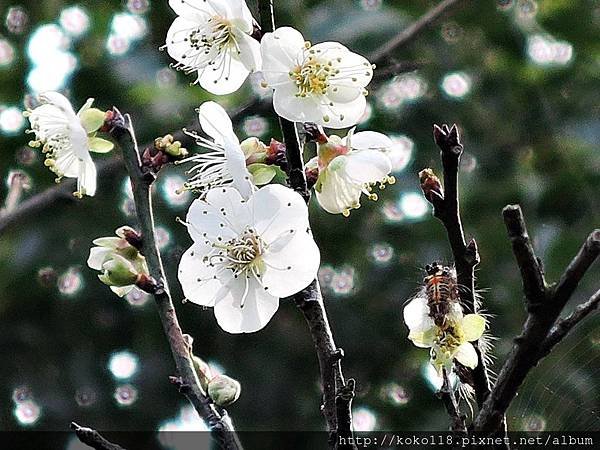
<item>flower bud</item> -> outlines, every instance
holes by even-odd
[[[244,154],[246,160],[246,164],[249,165],[255,163],[264,163],[266,159],[267,146],[256,137],[249,137],[240,143],[240,146]]]
[[[138,274],[132,263],[123,257],[117,254],[113,254],[108,260],[103,263],[102,267],[104,271],[103,274],[99,275],[100,280],[105,284],[109,286],[123,287],[135,284],[138,277]]]
[[[212,378],[208,384],[208,395],[218,406],[226,406],[232,404],[238,399],[241,392],[241,386],[239,382],[225,375],[218,375]]]
[[[208,385],[211,379],[213,378],[211,369],[209,365],[203,360],[196,355],[192,355],[194,368],[199,379],[201,386],[204,390],[208,390]]]
[[[432,169],[426,168],[419,172],[419,177],[422,190],[427,200],[432,203],[438,199],[443,199],[444,195],[443,190],[440,179],[436,176]]]

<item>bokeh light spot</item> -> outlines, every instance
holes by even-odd
[[[64,30],[70,35],[74,37],[78,37],[81,36],[87,32],[90,26],[90,19],[85,9],[79,6],[71,6],[62,11],[59,18],[59,22]]]
[[[12,135],[19,133],[25,126],[25,119],[20,109],[13,106],[4,108],[0,107],[0,130],[3,134]]]
[[[40,419],[41,413],[41,408],[35,401],[31,400],[27,400],[16,404],[13,413],[16,419],[20,425],[25,426],[32,426]]]
[[[374,430],[377,426],[377,416],[375,412],[368,408],[364,407],[358,407],[353,410],[353,426],[355,431],[366,432],[370,432]]]
[[[114,353],[110,356],[108,363],[108,368],[115,379],[125,380],[131,378],[138,371],[139,359],[136,355],[129,351],[125,350]]]
[[[115,389],[113,396],[118,405],[125,407],[133,405],[137,401],[138,395],[138,390],[133,386],[128,384],[119,386]]]
[[[442,89],[447,96],[452,98],[459,99],[463,98],[471,91],[472,83],[471,77],[467,74],[463,72],[454,72],[446,75],[443,77],[441,84]]]

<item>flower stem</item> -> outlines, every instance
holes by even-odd
[[[111,135],[121,148],[132,186],[136,211],[142,235],[142,250],[147,262],[150,275],[158,284],[153,293],[165,334],[169,343],[180,379],[179,388],[192,404],[200,416],[205,420],[219,448],[225,450],[238,450],[242,449],[230,419],[226,412],[216,406],[203,390],[196,374],[191,356],[191,343],[182,332],[171,297],[160,255],[156,242],[151,193],[151,186],[155,179],[155,174],[143,171],[134,131],[129,115],[122,116],[115,108],[116,114],[112,124]]]

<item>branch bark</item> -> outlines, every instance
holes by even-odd
[[[475,282],[474,269],[480,261],[476,240],[472,239],[467,243],[465,236],[460,213],[460,207],[458,191],[458,177],[460,161],[463,149],[456,125],[451,127],[434,125],[434,139],[440,150],[443,169],[443,186],[431,169],[426,169],[420,172],[421,185],[424,195],[434,208],[434,216],[440,220],[445,227],[452,252],[460,291],[461,303],[470,311],[477,312],[478,306],[475,295]],[[475,344],[479,361],[477,366],[473,371],[473,380],[477,403],[480,408],[490,392],[490,383],[487,373],[486,362],[478,346]]]
[[[396,50],[410,43],[421,33],[436,23],[442,18],[447,18],[453,10],[466,0],[444,0],[424,14],[418,19],[373,52],[370,56],[370,60],[374,63],[379,63]]]
[[[463,415],[461,415],[457,399],[449,381],[448,375],[445,369],[443,369],[443,383],[438,395],[442,401],[451,420],[451,430],[456,433],[465,434],[467,433]]]
[[[70,427],[75,433],[78,438],[82,443],[91,447],[96,450],[125,450],[124,448],[107,440],[97,431],[93,429],[86,427],[81,426],[74,422],[71,422]]]
[[[570,316],[557,322],[558,317],[582,278],[591,265],[600,256],[600,229],[592,232],[565,271],[556,286],[548,286],[545,280],[541,264],[535,254],[530,241],[521,209],[518,205],[509,205],[503,211],[504,219],[523,281],[523,286],[528,314],[520,336],[516,338],[512,349],[498,376],[497,381],[490,396],[486,399],[474,424],[475,431],[492,434],[497,432],[506,411],[528,373],[569,331],[597,306],[598,300],[595,295],[586,303],[582,305]]]
[[[596,293],[591,296],[589,300],[577,306],[575,310],[568,316],[562,319],[559,319],[549,332],[541,347],[539,358],[540,359],[548,355],[556,345],[560,343],[572,330],[579,323],[600,306],[600,289]]]
[[[153,293],[163,327],[181,380],[180,389],[207,424],[219,448],[226,450],[242,450],[228,415],[221,412],[201,388],[191,357],[191,344],[183,334],[173,305],[159,251],[156,244],[151,192],[151,186],[155,179],[155,174],[143,171],[134,131],[129,115],[122,116],[117,109],[110,134],[122,149],[125,164],[131,181],[135,205],[142,236],[142,252],[146,259],[151,277],[155,280],[157,287]]]

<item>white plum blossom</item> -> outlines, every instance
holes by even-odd
[[[74,194],[80,198],[84,195],[93,196],[96,190],[96,168],[89,151],[104,153],[114,148],[112,143],[95,136],[95,132],[103,125],[105,113],[92,107],[93,99],[89,99],[76,114],[68,99],[60,93],[54,92],[46,92],[39,96],[40,105],[33,110],[29,110],[24,113],[31,123],[31,132],[35,134],[36,139],[30,142],[31,147],[41,147],[46,157],[45,164],[58,176],[57,181],[63,177],[77,178],[77,190]]]
[[[317,156],[307,163],[307,168],[318,168],[318,176],[315,186],[316,197],[321,207],[330,213],[348,216],[351,209],[360,208],[360,198],[363,193],[370,199],[377,200],[377,194],[372,192],[372,185],[379,184],[381,188],[387,183],[393,184],[396,180],[390,174],[392,167],[391,162],[386,153],[394,144],[392,140],[384,134],[368,131],[355,133],[352,128],[344,138],[334,135],[327,138],[326,142],[319,142]]]
[[[404,320],[410,331],[408,338],[418,347],[430,348],[431,363],[440,374],[444,368],[450,373],[454,359],[468,368],[475,368],[478,364],[478,355],[471,342],[479,340],[482,336],[486,327],[486,320],[481,314],[471,314],[463,315],[462,308],[458,302],[452,302],[443,326],[436,325],[430,314],[430,310],[427,299],[423,296],[417,296],[406,305],[403,312]]]
[[[308,210],[304,201],[298,193],[284,186],[274,184],[260,188],[246,201],[234,187],[223,187],[211,189],[204,198],[195,200],[188,211],[186,225],[194,243],[183,255],[179,267],[178,276],[185,295],[189,301],[207,307],[214,307],[214,313],[221,328],[230,333],[248,333],[260,330],[267,324],[278,308],[280,298],[292,295],[309,285],[316,277],[320,261],[319,251],[309,231]]]
[[[261,49],[263,61],[263,74],[266,85],[274,89],[273,100],[274,108],[277,114],[291,121],[300,122],[313,122],[331,128],[345,128],[356,124],[364,114],[366,107],[366,87],[373,77],[373,67],[367,59],[350,51],[338,42],[326,42],[314,45],[305,41],[301,33],[291,27],[283,27],[264,35],[261,42]]]
[[[210,150],[209,152],[196,154],[177,163],[193,162],[194,166],[186,173],[194,173],[184,185],[184,189],[199,191],[203,193],[214,187],[233,185],[240,192],[244,199],[248,199],[255,189],[251,175],[246,167],[246,158],[239,141],[233,130],[233,126],[231,120],[224,109],[218,104],[212,101],[203,103],[199,109],[199,119],[202,130],[213,139],[212,141],[201,136],[194,132],[187,133],[196,139],[197,144]]]
[[[175,68],[183,70],[187,73],[198,72],[197,82],[209,92],[219,95],[229,94],[238,90],[250,73],[261,69],[260,43],[250,36],[253,32],[253,17],[244,0],[169,0],[170,6],[178,15],[168,31],[166,39],[166,47],[170,56],[177,61]]]

